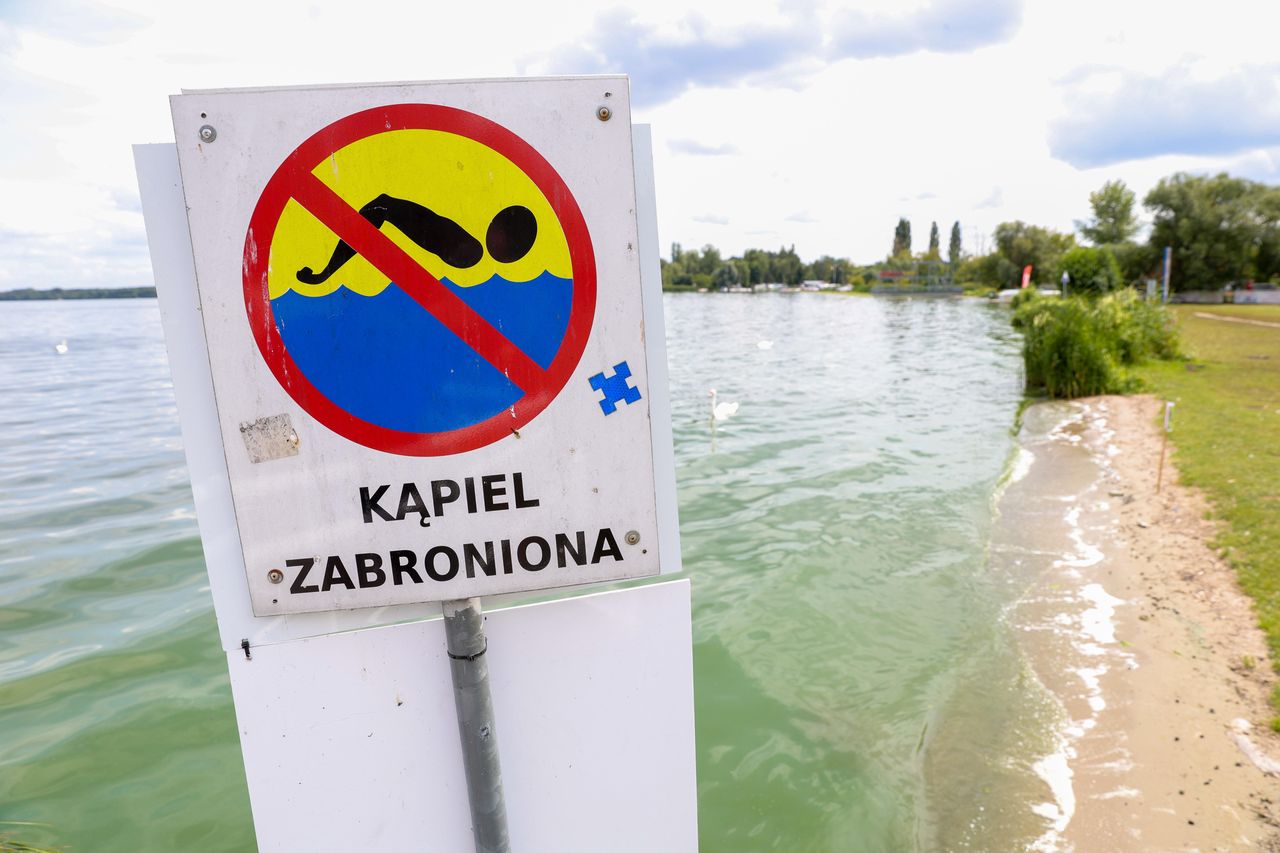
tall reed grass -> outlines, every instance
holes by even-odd
[[[1140,383],[1127,368],[1148,361],[1180,358],[1178,335],[1172,317],[1163,306],[1141,300],[1133,290],[1125,289],[1096,299],[1086,296],[1050,298],[1019,294],[1012,323],[1024,333],[1023,352],[1028,392],[1041,391],[1053,399],[1116,393],[1130,393],[1140,388]]]

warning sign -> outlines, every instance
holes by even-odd
[[[588,230],[572,193],[548,161],[515,134],[477,114],[438,105],[401,104],[361,111],[320,130],[290,154],[268,182],[250,222],[244,253],[245,303],[260,351],[278,380],[300,406],[331,429],[366,447],[406,455],[443,455],[476,449],[518,431],[549,404],[573,373],[590,333],[596,298],[595,261]]]
[[[250,599],[257,616],[460,598],[657,574],[676,532],[661,530],[654,447],[670,441],[652,406],[666,391],[649,385],[662,336],[645,334],[661,311],[656,281],[641,283],[642,258],[626,79],[598,78],[186,93],[173,99],[174,122],[215,404]]]

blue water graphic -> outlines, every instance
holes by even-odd
[[[303,296],[291,291],[271,301],[275,324],[293,360],[308,380],[334,403],[362,420],[385,428],[414,433],[434,433],[460,429],[484,421],[521,399],[522,391],[393,283],[375,297],[365,297],[343,287],[324,297]],[[572,304],[573,281],[545,273],[526,283],[511,282],[497,276],[480,285],[463,289],[446,280],[442,283],[544,369],[550,366],[563,341]]]

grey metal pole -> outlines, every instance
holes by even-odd
[[[480,598],[442,602],[447,648],[449,655],[476,853],[509,853],[510,847],[493,709],[485,654],[487,649]]]
[[[1162,297],[1162,304],[1167,304],[1169,299],[1169,290],[1171,270],[1171,257],[1172,251],[1171,246],[1166,246],[1163,255],[1163,274]]]

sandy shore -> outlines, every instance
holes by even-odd
[[[1034,808],[1046,827],[1032,849],[1093,851],[1224,850],[1280,850],[1280,740],[1268,726],[1276,712],[1267,701],[1275,676],[1248,600],[1239,590],[1232,571],[1208,545],[1215,532],[1201,495],[1180,485],[1172,459],[1166,463],[1161,493],[1156,493],[1161,402],[1149,397],[1107,397],[1033,406],[1025,416],[1022,475],[1000,502],[1003,521],[1019,532],[1030,590],[1010,615],[1035,676],[1062,708],[1058,748],[1034,764],[1049,796]]]

